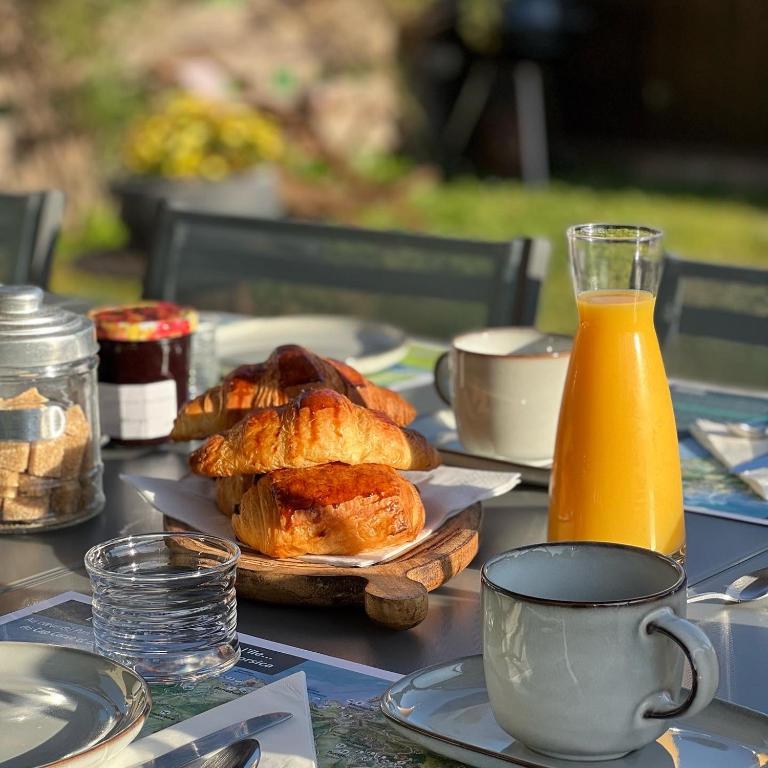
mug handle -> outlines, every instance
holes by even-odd
[[[446,363],[449,359],[450,351],[445,351],[436,360],[433,371],[434,385],[436,391],[438,395],[447,405],[451,406],[452,404],[449,391],[443,389],[443,380],[445,376],[444,368]]]
[[[675,614],[671,608],[664,607],[648,616],[645,630],[648,634],[659,633],[674,641],[680,648],[686,657],[692,672],[692,687],[686,700],[676,707],[663,711],[649,710],[643,716],[652,719],[665,719],[695,715],[705,708],[714,697],[719,681],[719,666],[715,651],[709,639],[703,631],[691,622]]]

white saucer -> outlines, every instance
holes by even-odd
[[[83,650],[35,643],[0,641],[0,767],[5,768],[32,768],[36,766],[71,768],[87,768],[110,765],[117,754],[137,736],[149,712],[151,700],[147,684],[133,671],[111,660]]]
[[[236,322],[219,322],[216,327],[217,354],[224,366],[229,368],[265,360],[276,347],[283,344],[299,344],[318,354],[344,361],[365,375],[383,370],[399,362],[407,352],[407,337],[401,329],[383,323],[342,316],[320,315],[297,315],[259,318],[242,318]]]
[[[421,670],[403,678],[392,686],[382,698],[381,709],[391,726],[402,735],[430,751],[477,768],[508,768],[511,764],[528,768],[572,768],[604,766],[608,768],[756,768],[768,764],[768,716],[715,699],[704,712],[689,719],[677,721],[658,741],[620,759],[606,762],[583,762],[559,760],[530,751],[503,731],[495,720],[489,704],[483,671],[482,656],[467,657]]]

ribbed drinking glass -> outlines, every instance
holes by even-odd
[[[95,546],[86,553],[85,562],[93,590],[92,612],[96,651],[131,667],[151,683],[187,682],[219,674],[235,664],[241,655],[236,630],[237,617],[235,585],[236,565],[240,551],[235,543],[213,536],[189,533],[157,533],[115,539]]]

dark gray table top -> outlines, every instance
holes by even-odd
[[[245,600],[239,600],[239,626],[242,632],[402,673],[437,662],[481,651],[479,567],[491,555],[519,545],[545,540],[547,497],[543,490],[522,488],[486,503],[479,554],[469,568],[430,595],[429,615],[419,626],[404,632],[387,631],[370,623],[362,612],[354,609],[316,609],[268,605]],[[167,450],[150,452],[106,451],[105,472],[106,509],[99,517],[73,528],[33,535],[0,537],[0,612],[4,613],[71,589],[88,592],[88,582],[82,570],[82,556],[91,545],[121,535],[161,530],[162,517],[119,478],[120,473],[144,474],[174,478],[185,472],[184,458],[176,452]],[[686,517],[688,533],[688,571],[691,585],[715,578],[718,573],[762,551],[768,564],[768,527],[691,514]]]
[[[718,692],[720,697],[754,709],[768,713],[768,664],[766,660],[766,645],[768,625],[768,597],[759,601],[737,605],[729,605],[714,603],[696,603],[688,606],[688,615],[702,627],[712,641],[717,651],[720,664],[720,686]],[[720,592],[739,577],[762,568],[768,568],[768,552],[762,552],[754,557],[703,581],[696,585],[695,592]]]

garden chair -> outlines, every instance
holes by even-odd
[[[668,373],[672,376],[768,389],[768,270],[690,261],[666,255],[656,305],[655,322]]]
[[[202,213],[167,206],[159,217],[144,287],[145,297],[188,303],[202,309],[225,310],[261,315],[321,313],[343,314],[391,322],[412,333],[445,338],[470,327],[534,324],[539,292],[548,265],[549,242],[519,237],[506,242],[491,242]]]
[[[52,190],[22,194],[0,194],[0,283],[29,283],[45,287],[48,282],[53,251],[57,239],[64,210],[64,196],[61,191]]]

